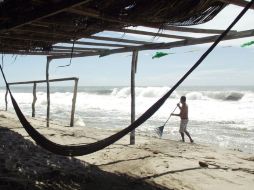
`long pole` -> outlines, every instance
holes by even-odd
[[[49,65],[51,61],[52,60],[48,57],[47,57],[46,72],[46,76],[47,92],[47,119],[46,117],[47,123],[46,121],[46,126],[49,127],[50,111],[50,92],[49,77]]]
[[[32,109],[32,117],[35,117],[35,104],[37,100],[36,91],[36,86],[37,86],[36,82],[34,82],[33,89],[33,96]]]
[[[78,80],[78,79],[73,80],[75,81],[74,88],[73,96],[72,101],[72,106],[71,115],[70,126],[73,127],[74,123],[74,119],[75,109],[77,94]]]
[[[138,55],[138,51],[133,51],[132,57],[131,74],[131,122],[132,124],[135,120],[135,76],[137,64]],[[131,130],[130,137],[130,144],[133,145],[135,144],[135,130],[133,130],[132,132]]]

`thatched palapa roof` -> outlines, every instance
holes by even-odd
[[[72,44],[84,45],[81,47],[75,47],[73,53],[77,55],[81,53],[89,53],[86,55],[100,55],[107,54],[108,50],[121,51],[115,49],[122,48],[129,48],[130,44],[134,44],[144,45],[149,43],[142,41],[109,38],[96,36],[95,34],[104,31],[113,31],[127,33],[133,33],[145,35],[158,35],[155,33],[130,30],[125,27],[134,26],[144,26],[153,28],[175,30],[176,25],[178,31],[189,29],[182,27],[204,23],[212,19],[227,5],[227,1],[221,0],[67,0],[0,0],[0,49],[1,53],[18,54],[51,55],[55,56],[62,55],[69,55],[72,50]],[[106,44],[103,42],[96,43],[76,41],[82,38],[98,40],[129,43],[129,45],[117,44]],[[160,34],[160,36],[186,40],[190,40],[191,38],[181,36]],[[104,46],[108,48],[96,48],[87,47],[87,45]],[[59,46],[59,43],[67,44]],[[210,33],[217,32],[210,30]]]

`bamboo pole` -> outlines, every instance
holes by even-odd
[[[78,80],[77,78],[75,81],[73,96],[72,103],[71,117],[70,124],[71,128],[74,124],[74,119],[75,109],[77,94]]]
[[[46,79],[47,83],[46,81],[47,87],[47,116],[46,121],[47,119],[46,126],[49,127],[50,111],[50,92],[49,77],[49,65],[51,61],[52,60],[48,57],[47,57],[46,72]]]
[[[8,93],[8,87],[6,87],[5,100],[5,111],[7,111],[8,107],[8,103],[7,99]]]
[[[135,120],[135,78],[136,68],[138,56],[138,51],[133,51],[132,57],[131,74],[131,122],[132,124]],[[133,145],[135,144],[135,130],[133,130],[132,132],[131,130],[130,137],[130,144]]]
[[[36,82],[34,82],[33,89],[33,96],[32,109],[32,117],[35,117],[35,104],[37,100],[36,91],[36,84],[37,86]]]

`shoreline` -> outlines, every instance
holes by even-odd
[[[197,190],[224,189],[251,189],[254,184],[254,154],[230,150],[212,146],[186,143],[165,139],[161,139],[145,136],[137,135],[136,140],[136,145],[129,145],[129,135],[123,138],[112,145],[98,152],[83,156],[75,157],[65,157],[52,154],[35,145],[26,132],[21,126],[15,115],[8,112],[0,111],[1,155],[1,162],[0,187],[12,189],[14,183],[24,189],[30,186],[34,188],[53,189],[166,189],[193,189]],[[62,127],[56,124],[52,124],[49,128],[45,128],[45,122],[41,119],[28,117],[28,120],[44,135],[51,140],[60,144],[75,144],[90,143],[105,138],[115,132],[85,127]],[[202,162],[207,165],[202,167]]]

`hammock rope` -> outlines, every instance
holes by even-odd
[[[65,156],[79,156],[89,154],[100,150],[112,144],[133,130],[139,126],[152,116],[164,103],[181,83],[196,69],[207,56],[215,47],[227,34],[230,30],[240,19],[246,12],[254,2],[254,0],[252,0],[241,12],[232,23],[217,39],[212,45],[200,58],[182,78],[163,96],[156,102],[136,120],[130,125],[124,129],[115,134],[104,139],[96,142],[84,145],[62,145],[51,141],[38,132],[27,120],[18,105],[12,94],[7,81],[1,65],[0,64],[0,69],[4,79],[6,87],[10,94],[11,100],[15,111],[20,121],[24,128],[34,141],[39,145],[45,149],[53,153]]]

